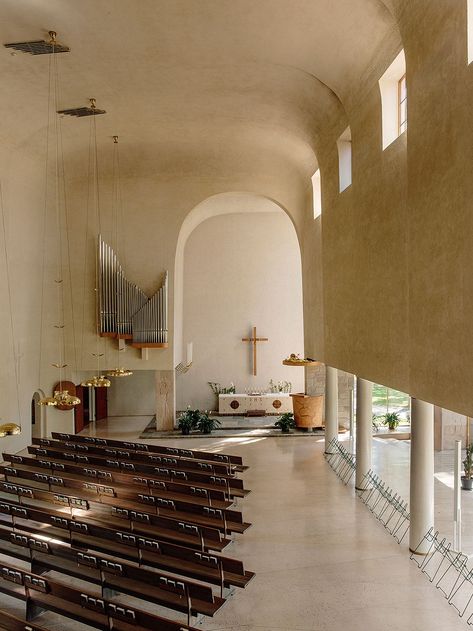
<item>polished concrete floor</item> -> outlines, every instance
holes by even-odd
[[[254,525],[226,549],[225,554],[242,560],[246,568],[257,573],[246,589],[235,593],[213,620],[205,620],[199,627],[206,631],[451,631],[468,627],[409,558],[406,546],[398,546],[355,495],[352,487],[343,485],[323,459],[323,436],[309,440],[236,437],[224,439],[205,437],[186,440],[186,447],[240,454],[251,468],[244,474],[245,484],[253,492],[238,504],[247,520]],[[373,467],[387,482],[408,499],[409,442],[374,439]],[[451,454],[436,455],[436,520],[447,535],[451,530]],[[135,440],[152,417],[114,417],[91,425],[82,433],[126,440]],[[46,613],[41,615],[37,622],[54,631],[85,631],[85,625]],[[468,531],[473,523],[473,493],[464,500],[465,525],[464,540],[471,549]],[[25,605],[6,596],[1,596],[1,607],[21,614]],[[131,599],[121,595],[120,600],[135,604]],[[163,610],[156,613],[171,616]],[[174,443],[182,448],[182,440]],[[174,445],[170,439],[165,445]]]
[[[213,620],[202,623],[203,630],[224,631],[380,631],[427,631],[438,630],[447,631],[468,627],[409,558],[405,547],[397,545],[356,497],[351,487],[344,487],[323,459],[323,440],[276,440],[269,438],[220,438],[190,438],[185,444],[190,448],[210,449],[241,455],[251,468],[244,474],[245,484],[253,492],[239,504],[246,520],[254,525],[226,550],[226,554],[243,560],[246,568],[256,572],[256,576],[246,589],[235,594]],[[374,466],[408,499],[408,466],[409,444],[374,440]],[[147,417],[110,419],[90,426],[84,433],[123,439],[135,440],[148,421]],[[448,522],[451,488],[438,480],[437,518]]]

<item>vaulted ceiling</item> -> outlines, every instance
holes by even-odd
[[[71,47],[71,53],[58,56],[61,88],[59,107],[84,106],[91,95],[109,113],[100,120],[99,138],[119,134],[133,156],[128,169],[191,170],[200,162],[218,162],[229,150],[257,159],[258,154],[287,154],[310,169],[314,160],[313,151],[324,128],[343,125],[344,105],[356,98],[373,69],[383,62],[385,52],[400,46],[394,19],[380,0],[2,0],[0,6],[1,42],[7,42],[46,38],[49,28],[58,31],[58,39]],[[2,48],[0,52],[0,74],[4,88],[0,104],[0,138],[4,147],[25,144],[42,152],[46,119],[48,56],[32,56]],[[88,141],[88,121],[68,119],[62,123],[67,136],[66,149],[82,160]]]

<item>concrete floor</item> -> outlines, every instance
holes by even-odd
[[[208,437],[187,440],[186,447],[240,454],[251,468],[244,474],[245,486],[253,492],[238,504],[247,520],[254,525],[225,550],[225,554],[242,560],[247,568],[257,574],[246,590],[236,592],[213,620],[206,620],[200,627],[205,631],[349,631],[449,631],[468,627],[409,558],[406,547],[397,545],[355,495],[352,487],[344,487],[323,458],[323,437],[313,440],[279,440],[268,438],[234,438],[220,439]],[[379,473],[408,498],[408,468],[409,442],[374,440],[374,464]],[[112,418],[92,425],[82,433],[135,441],[151,417]],[[451,513],[449,502],[450,488],[438,480],[436,484],[437,518],[443,523]],[[51,614],[45,614],[37,622],[57,631],[75,631],[85,627],[72,621],[55,623]],[[444,456],[436,461],[440,469],[448,464],[448,457]],[[18,609],[19,603],[12,603],[11,609]],[[182,448],[182,440],[175,444]],[[170,439],[165,445],[174,445]]]
[[[244,475],[245,484],[253,492],[239,504],[245,518],[254,525],[227,550],[226,554],[239,558],[257,575],[244,592],[237,592],[213,621],[206,621],[201,628],[216,631],[337,631],[345,629],[352,631],[423,631],[459,629],[467,626],[409,559],[406,547],[397,544],[355,496],[352,488],[343,486],[323,458],[323,439],[311,441],[239,438],[217,439],[211,438],[186,440],[188,448],[208,449],[241,455],[250,468]],[[408,500],[408,472],[409,442],[374,440],[374,465],[381,476],[387,478]],[[101,421],[84,433],[134,440],[149,420],[144,417]],[[436,481],[437,520],[447,527],[452,490],[444,484]],[[437,468],[448,462],[448,455],[437,459]],[[470,523],[473,523],[473,498],[468,497],[472,509]]]

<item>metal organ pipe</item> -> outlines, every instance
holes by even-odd
[[[120,335],[132,335],[135,342],[155,344],[167,342],[168,329],[168,272],[165,273],[163,284],[153,296],[149,299],[137,285],[128,281],[113,249],[99,235],[98,254],[99,285],[98,289],[100,333],[114,333]]]

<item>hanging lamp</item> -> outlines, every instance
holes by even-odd
[[[56,48],[56,33],[50,31],[52,60],[49,67],[48,113],[47,136],[45,210],[47,206],[48,186],[48,166],[50,123],[50,113],[54,107],[54,135],[55,145],[54,168],[54,199],[56,216],[57,274],[55,279],[57,303],[57,314],[58,324],[54,325],[58,332],[58,361],[51,365],[59,370],[59,380],[52,397],[45,397],[39,400],[39,405],[46,406],[64,408],[80,404],[80,399],[70,393],[64,386],[63,372],[67,365],[64,361],[65,353],[64,318],[64,294],[62,272],[62,260],[63,246],[62,241],[60,189],[59,183],[60,177],[60,154],[63,161],[62,144],[58,127],[57,111],[58,93],[58,72],[57,63]],[[64,177],[63,164],[61,173]],[[45,248],[45,242],[42,247]]]
[[[92,354],[97,358],[97,375],[87,379],[80,384],[84,387],[102,388],[103,387],[107,388],[111,386],[111,381],[104,375],[100,375],[100,358],[104,355],[97,353]]]
[[[118,258],[119,250],[119,211],[121,207],[120,165],[119,159],[118,136],[113,136],[114,149],[113,164],[113,179],[114,195],[112,216],[114,223],[113,235],[115,240],[114,250]],[[107,372],[107,377],[125,377],[130,376],[134,373],[130,370],[120,366],[120,352],[125,352],[125,347],[120,348],[120,341],[118,338],[117,353],[117,367]],[[116,284],[116,302],[119,303],[119,297],[118,284]],[[117,333],[120,329],[117,314]]]
[[[78,115],[76,111],[61,111],[74,116],[91,116],[91,127],[89,151],[89,170],[88,174],[89,182],[89,190],[93,189],[96,213],[97,233],[100,234],[101,230],[101,220],[99,190],[98,165],[96,118],[97,114],[106,114],[105,110],[100,110],[96,108],[96,98],[90,98],[90,108],[84,108],[86,111]],[[99,347],[100,342],[99,327],[98,316],[96,322],[96,335],[97,345],[96,352],[91,354],[97,359],[97,374],[81,382],[82,387],[107,388],[111,386],[111,382],[105,375],[101,374],[100,361],[104,354],[100,352]],[[85,254],[84,285],[84,308],[85,306],[85,282],[87,266],[87,248]],[[95,295],[98,290],[98,270],[96,270],[96,285],[94,289]],[[93,167],[91,164],[90,158],[92,154]],[[87,224],[89,214],[87,209]],[[92,180],[92,188],[90,185],[90,180]],[[89,198],[86,202],[89,203]]]
[[[14,366],[14,372],[16,389],[18,418],[19,424],[15,422],[8,422],[0,424],[0,437],[4,437],[8,435],[15,435],[21,433],[21,420],[20,393],[18,372],[17,357],[15,351],[15,343],[13,317],[12,308],[11,289],[9,263],[7,247],[5,217],[3,198],[3,190],[0,183],[0,199],[4,256],[7,281],[7,287],[9,303],[10,325],[10,330],[12,345],[12,355]]]

